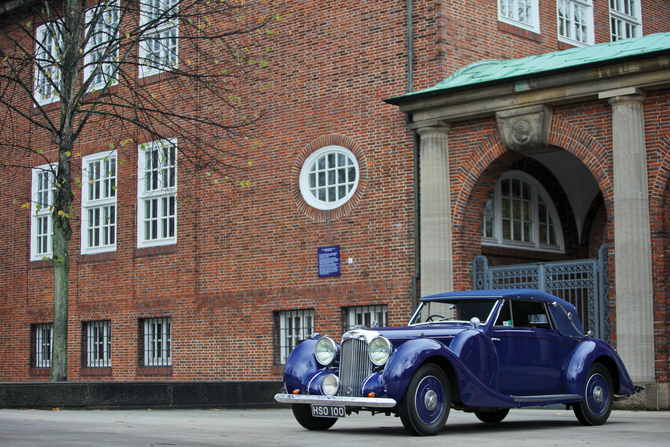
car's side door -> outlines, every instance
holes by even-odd
[[[573,349],[571,343],[562,336],[553,328],[544,302],[533,300],[506,300],[490,333],[498,354],[500,363],[499,390],[504,393],[512,395],[533,395],[562,394],[564,390],[565,364]]]

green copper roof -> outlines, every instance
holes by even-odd
[[[618,41],[516,59],[499,61],[493,60],[479,62],[466,66],[449,77],[430,88],[387,100],[388,103],[395,104],[422,97],[431,96],[454,89],[463,89],[472,88],[486,84],[506,82],[544,75],[552,74],[561,71],[570,71],[591,66],[605,65],[623,59],[651,57],[652,53],[666,52],[670,51],[670,33],[660,33],[633,39],[624,39]]]

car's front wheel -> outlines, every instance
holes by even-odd
[[[292,404],[292,410],[295,418],[301,426],[309,430],[326,430],[333,426],[337,420],[337,418],[325,418],[312,416],[311,412],[311,408],[309,404]]]
[[[404,426],[411,434],[424,436],[429,435],[436,435],[444,426],[449,414],[451,403],[451,393],[448,378],[441,368],[433,364],[427,364],[420,367],[412,378],[405,394],[399,405],[400,418]]]
[[[603,365],[598,363],[594,363],[589,370],[585,386],[585,390],[584,401],[574,404],[573,409],[578,420],[584,425],[591,426],[604,424],[612,411],[614,398],[613,393],[613,382],[610,374],[607,368]]]

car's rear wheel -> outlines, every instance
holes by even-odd
[[[598,363],[594,363],[589,370],[585,386],[584,401],[574,404],[573,409],[578,420],[584,425],[591,426],[604,424],[612,411],[614,398],[613,393],[613,382],[610,374],[607,368],[603,365]]]
[[[427,364],[420,367],[411,379],[406,392],[399,406],[400,418],[405,428],[412,434],[424,436],[437,434],[444,426],[449,414],[451,403],[451,393],[448,378],[441,368],[433,364]]]
[[[337,418],[325,418],[312,416],[311,412],[311,408],[309,404],[292,404],[292,410],[295,418],[301,426],[309,430],[326,430],[333,426],[337,420]]]
[[[480,411],[475,411],[476,417],[481,421],[485,423],[493,423],[491,424],[499,423],[507,416],[510,410],[508,407],[503,409],[498,409],[490,411],[486,410]]]

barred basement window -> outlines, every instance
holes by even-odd
[[[303,341],[314,335],[314,309],[305,310],[278,311],[273,313],[274,356],[274,360],[275,364],[284,364],[292,350]]]
[[[83,346],[85,350],[84,355],[84,367],[111,367],[111,321],[93,321],[83,323]]]
[[[30,365],[34,368],[51,368],[53,337],[53,323],[46,323],[44,324],[35,324],[31,325],[31,358]]]
[[[388,326],[388,310],[387,305],[372,305],[368,306],[362,306],[346,307],[342,308],[342,333],[355,328],[355,326],[376,327],[384,327]]]
[[[171,366],[171,317],[165,317],[163,318],[155,318],[140,320],[140,361],[142,366]]]

